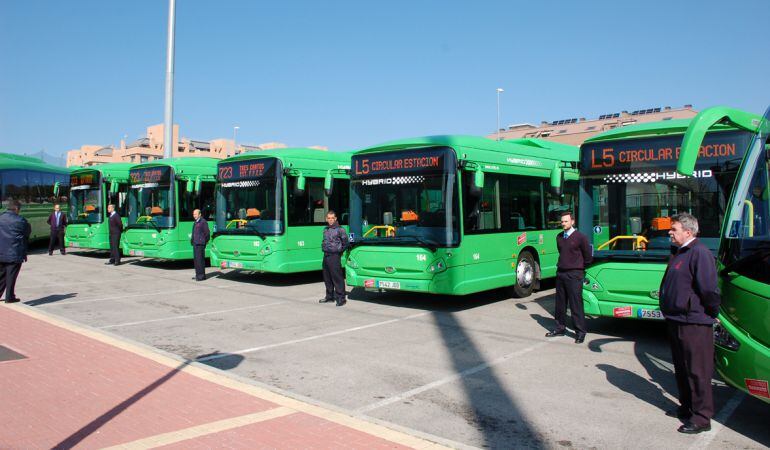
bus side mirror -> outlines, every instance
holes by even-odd
[[[550,179],[550,191],[552,195],[559,197],[563,194],[563,188],[564,176],[563,171],[560,167],[556,166],[551,170]]]
[[[294,194],[297,196],[303,196],[305,192],[306,184],[306,179],[304,175],[300,172],[297,176],[296,178],[296,182],[294,190]]]
[[[194,184],[193,180],[189,179],[186,182],[186,191],[188,192],[192,192],[194,189]]]
[[[479,166],[474,172],[472,185],[470,187],[470,194],[476,197],[482,196],[481,195],[484,184],[484,173]]]
[[[109,189],[110,193],[117,193],[119,190],[119,185],[117,181],[111,181]]]
[[[194,190],[197,194],[198,193],[201,191],[202,182],[200,178],[196,178],[194,185]]]
[[[60,182],[58,181],[56,182],[55,183],[53,189],[54,196],[57,197],[59,196],[60,190]]]
[[[325,194],[327,197],[331,197],[333,190],[333,178],[331,172],[332,171],[327,171],[324,181],[324,188]]]

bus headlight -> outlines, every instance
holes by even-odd
[[[268,245],[264,246],[263,246],[260,251],[260,255],[264,255],[263,256],[270,254],[272,251],[271,247]]]
[[[602,287],[596,281],[591,278],[587,276],[585,276],[583,282],[584,289],[587,289],[593,291],[598,291],[602,290]]]
[[[713,328],[714,338],[714,343],[719,346],[726,349],[733,351],[738,351],[740,347],[740,344],[719,322],[715,323]]]
[[[359,266],[358,265],[356,261],[351,257],[352,258],[348,258],[346,265],[353,269],[358,269]]]
[[[446,263],[442,260],[444,259],[438,259],[440,260],[435,261],[428,267],[427,271],[430,273],[438,273],[442,272],[446,270]]]

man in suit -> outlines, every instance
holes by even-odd
[[[714,413],[711,379],[714,371],[714,354],[713,325],[719,312],[721,300],[718,284],[715,258],[711,251],[696,238],[699,228],[697,219],[690,214],[684,213],[672,217],[671,228],[668,232],[674,247],[659,290],[660,309],[666,320],[668,336],[670,343],[679,395],[680,407],[665,414],[677,417],[685,423],[678,428],[680,433],[693,434],[711,430],[710,420]]]
[[[193,247],[194,264],[195,270],[195,275],[194,279],[197,281],[201,281],[205,280],[205,248],[210,238],[210,232],[206,220],[201,216],[201,212],[198,208],[193,211],[193,216],[195,220],[191,237],[191,243]]]
[[[121,236],[123,229],[122,221],[120,215],[115,210],[115,204],[109,204],[107,208],[108,213],[109,229],[110,251],[110,258],[109,262],[105,263],[106,265],[113,264],[116,266],[120,265],[121,254],[120,243]]]
[[[322,246],[323,255],[322,264],[322,273],[326,291],[325,297],[319,300],[320,304],[335,301],[337,306],[342,306],[346,304],[345,278],[344,271],[341,265],[341,256],[349,246],[349,239],[346,231],[338,223],[335,211],[329,210],[326,216],[327,226],[323,229]]]
[[[67,218],[65,214],[61,212],[59,204],[54,204],[54,210],[48,217],[47,222],[50,226],[50,237],[48,251],[50,257],[58,245],[62,255],[66,254],[64,239],[65,230],[67,225]]]
[[[579,344],[583,343],[587,333],[582,296],[582,285],[585,274],[585,267],[593,261],[589,242],[586,236],[574,228],[575,219],[570,211],[566,211],[561,214],[560,221],[564,231],[558,234],[556,239],[559,256],[557,264],[555,312],[556,327],[545,335],[547,337],[565,336],[566,332],[566,308],[569,304],[576,334],[575,343]]]
[[[22,263],[27,260],[27,254],[28,242],[31,231],[31,227],[27,220],[19,215],[21,204],[16,200],[10,199],[7,206],[7,210],[0,215],[0,297],[5,291],[5,303],[13,303],[21,301],[15,296],[15,285]]]

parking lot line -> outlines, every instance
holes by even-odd
[[[736,391],[723,407],[722,407],[712,419],[712,427],[711,431],[701,434],[698,438],[689,448],[693,450],[698,449],[704,449],[708,447],[730,418],[745,397],[745,393],[741,391]]]
[[[424,316],[431,312],[423,312],[400,318],[383,321],[370,324],[318,335],[262,346],[224,353],[218,354],[196,359],[197,362],[203,362],[228,357],[234,354],[242,354],[255,352],[268,349],[310,341],[314,340],[348,333],[361,330],[389,324]]]
[[[234,308],[193,314],[183,315],[139,321],[116,324],[98,327],[100,329],[104,329],[121,327],[137,325],[163,321],[174,320],[198,317],[216,314],[221,314],[229,312],[256,309],[271,306],[280,305],[288,302],[275,302],[267,304],[247,306],[247,307]]]
[[[356,413],[365,413],[403,400],[421,393],[474,374],[507,361],[515,357],[523,355],[555,341],[553,340],[547,340],[533,345],[523,349],[512,352],[490,361],[472,367],[465,370],[413,389],[409,390],[388,398],[356,409]]]
[[[127,298],[139,297],[156,295],[173,294],[178,293],[191,292],[205,289],[222,288],[222,286],[199,286],[199,287],[187,289],[180,289],[169,291],[158,291],[132,294],[117,296],[71,301],[61,301],[48,304],[44,304],[39,306],[56,305],[67,305],[84,303],[97,302],[120,299]]]

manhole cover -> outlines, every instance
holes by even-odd
[[[9,361],[25,359],[28,357],[15,351],[7,347],[0,345],[0,362],[4,362]]]

